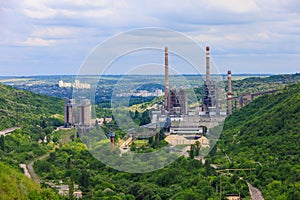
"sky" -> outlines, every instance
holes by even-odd
[[[20,0],[0,1],[0,75],[41,75],[64,74],[77,74],[83,64],[93,49],[109,39],[124,32],[145,27],[155,27],[177,31],[194,41],[202,47],[209,45],[211,49],[211,57],[221,73],[226,73],[229,68],[233,74],[244,73],[271,73],[275,74],[300,72],[300,0],[187,0],[183,1],[167,0],[97,0],[93,1],[87,0]],[[180,62],[179,59],[170,57],[174,64],[184,68],[184,62]],[[117,67],[109,72],[115,74],[124,73]],[[131,65],[130,59],[124,59],[122,65]],[[116,44],[111,47],[117,49],[121,47]],[[193,70],[186,69],[186,73],[193,73]],[[162,53],[164,46],[169,44],[162,44]],[[161,55],[153,53],[153,57]],[[162,38],[156,37],[158,42]],[[152,62],[148,58],[145,62]],[[138,58],[133,56],[131,60]]]

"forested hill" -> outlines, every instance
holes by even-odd
[[[286,87],[285,89],[275,94],[263,96],[255,100],[250,104],[231,115],[226,121],[223,133],[218,143],[218,147],[216,152],[211,161],[223,168],[251,168],[255,171],[242,171],[243,178],[262,190],[265,199],[300,199],[300,148],[299,144],[300,140],[300,84],[295,84]],[[230,160],[224,156],[225,152],[229,156]]]
[[[262,82],[268,82],[283,83],[292,83],[299,82],[300,80],[300,73],[295,73],[297,74],[284,74],[274,75],[267,77],[263,78],[259,77],[252,77],[244,79],[244,81]]]
[[[24,127],[25,126],[31,125],[33,126],[38,125],[44,128],[47,126],[47,123],[60,123],[63,118],[63,111],[64,101],[60,99],[43,95],[35,94],[27,91],[14,89],[13,87],[0,84],[0,130],[7,128],[18,126]],[[60,119],[60,122],[56,121]]]
[[[251,77],[239,80],[233,80],[232,83],[232,88],[234,95],[236,95],[250,92],[251,93],[273,90],[283,89],[286,85],[290,84],[299,83],[300,81],[300,73],[295,73],[297,74],[289,74],[275,75],[267,77]],[[226,85],[225,86],[227,87],[227,83],[225,83]]]
[[[47,149],[46,144],[39,144],[38,140],[43,139],[50,134],[58,125],[62,125],[63,121],[63,111],[64,101],[60,99],[36,94],[29,92],[15,89],[11,87],[0,84],[0,130],[2,130],[18,126],[19,128],[10,135],[0,136],[0,199],[60,199],[60,196],[50,189],[41,189],[39,185],[22,174],[20,168],[18,167],[20,163],[26,163],[46,153]]]

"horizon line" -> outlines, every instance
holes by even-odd
[[[54,76],[101,76],[97,74],[86,74],[82,75],[72,74],[40,74],[38,75],[0,75],[0,77],[34,77],[49,76],[47,77]],[[238,73],[234,74],[233,72],[232,76],[252,75],[255,76],[261,75],[265,76],[280,75],[288,75],[299,74],[300,72],[296,72],[294,73]],[[163,72],[162,74],[110,74],[100,75],[103,76],[164,76]],[[185,74],[178,75],[174,74],[170,74],[170,76],[197,76],[202,75],[200,76],[205,76],[205,73],[201,74],[196,74],[189,73]],[[210,74],[213,76],[223,76],[228,74],[226,73],[223,73],[219,74]]]

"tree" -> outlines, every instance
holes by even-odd
[[[4,150],[5,144],[5,140],[3,135],[1,135],[0,138],[0,147],[3,152]]]
[[[67,159],[66,169],[69,170],[71,169],[71,158],[69,156]]]
[[[189,153],[189,157],[192,159],[194,159],[195,153],[194,155],[195,151],[195,145],[193,144],[191,144]]]
[[[136,110],[134,115],[134,119],[138,119],[140,115],[138,111]]]
[[[144,125],[150,123],[151,121],[149,110],[147,110],[143,112],[141,117],[140,124],[140,125]]]
[[[41,120],[40,125],[42,128],[43,129],[45,129],[47,126],[46,122],[44,118],[44,117],[41,116],[40,119]]]
[[[196,141],[195,144],[195,156],[199,156],[200,154],[201,145],[199,141]]]
[[[69,181],[69,185],[68,183],[69,189],[69,200],[73,200],[74,198],[74,182],[72,178],[70,176]]]
[[[89,174],[87,170],[85,168],[82,172],[80,180],[80,184],[84,191],[87,191],[88,190],[89,180]]]

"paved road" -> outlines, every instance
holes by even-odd
[[[29,173],[34,180],[35,181],[39,183],[41,182],[41,181],[38,176],[34,171],[33,166],[35,161],[36,162],[38,160],[42,160],[48,157],[49,157],[50,154],[48,154],[50,153],[46,154],[31,162],[27,165],[27,170],[28,168]]]
[[[249,183],[247,181],[248,188],[249,186],[249,191],[251,196],[251,200],[264,200],[264,199],[260,190],[254,187]]]

